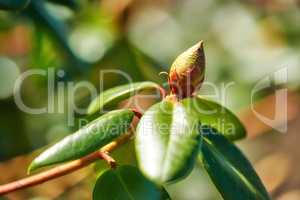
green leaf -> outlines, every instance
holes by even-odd
[[[97,150],[114,139],[127,131],[132,121],[134,114],[133,112],[127,109],[119,110],[112,111],[93,121],[79,130],[73,134],[68,136],[45,151],[34,160],[31,164],[29,168],[29,172],[42,167],[63,162],[73,160],[81,157],[93,152]]]
[[[183,99],[182,103],[188,108],[191,113],[194,113],[195,117],[199,119],[202,125],[206,125],[211,127],[215,129],[222,134],[228,139],[232,141],[235,140],[240,139],[246,136],[246,131],[243,125],[240,121],[231,111],[215,102],[197,97],[192,98]]]
[[[25,8],[30,2],[30,0],[0,0],[0,9],[9,10],[20,10]]]
[[[229,141],[222,135],[214,132],[210,129],[202,129],[203,137],[201,148],[201,159],[204,165],[204,167],[207,171],[213,182],[225,200],[268,200],[270,199],[262,183],[256,173],[251,164],[237,147]]]
[[[140,92],[146,90],[151,90],[159,88],[159,85],[155,83],[146,81],[148,82],[138,82],[130,84],[123,85],[109,89],[101,93],[97,98],[92,101],[88,108],[87,115],[91,115],[99,111],[99,112],[106,108],[113,106],[114,106],[120,102],[134,95],[138,92]]]
[[[136,143],[136,149],[139,166],[143,173],[152,180],[159,183],[169,182],[184,177],[192,170],[197,152],[199,143],[198,126],[198,121],[188,113],[186,111],[184,106],[180,103],[175,103],[165,100],[153,106],[144,114],[139,123],[137,128]]]
[[[128,166],[122,166],[114,170],[110,169],[105,172],[98,178],[94,188],[93,195],[93,200],[109,200],[113,199],[132,200],[154,200],[171,199],[167,193],[163,188],[156,185],[144,177],[136,167]]]

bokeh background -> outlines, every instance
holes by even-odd
[[[296,0],[246,0],[242,1],[208,0],[84,0],[80,1],[66,0],[31,0],[25,9],[1,10],[0,16],[0,184],[25,176],[27,166],[40,148],[57,140],[73,132],[77,126],[68,126],[66,113],[57,113],[33,115],[21,111],[14,102],[13,92],[15,81],[22,73],[30,69],[43,69],[54,68],[65,72],[64,77],[56,77],[56,82],[81,81],[89,81],[99,88],[99,71],[106,69],[119,69],[129,74],[134,81],[149,80],[164,84],[167,78],[157,75],[162,71],[167,71],[175,57],[184,50],[200,40],[204,40],[207,63],[206,79],[221,88],[223,83],[234,82],[226,95],[226,106],[233,110],[245,124],[249,134],[247,139],[237,143],[251,160],[273,198],[277,200],[300,200],[300,152],[298,147],[300,122],[299,112],[300,60],[300,2]],[[59,199],[90,199],[94,178],[104,167],[99,164],[33,188],[7,195],[4,199],[33,199],[37,200]],[[275,97],[275,89],[288,88],[288,132],[282,134],[261,122],[250,109],[251,91],[258,82],[266,77],[273,77],[274,73],[283,68],[287,69],[288,82],[284,84],[272,79],[270,86],[256,94],[254,107],[256,111],[270,118],[274,117]],[[185,180],[166,187],[173,199],[202,200],[222,199],[201,167],[197,167]],[[47,105],[47,77],[39,76],[31,76],[22,85],[22,97],[27,105],[38,108]],[[116,152],[116,157],[120,157],[120,163],[134,163],[134,153],[130,144]],[[84,89],[77,89],[76,94],[76,105],[85,108],[91,100],[89,93]],[[105,76],[104,89],[127,82],[122,76]],[[66,92],[59,93],[55,91],[55,98],[64,98],[66,108],[69,103]],[[204,88],[199,92],[205,95],[210,95],[212,91],[208,88]],[[282,118],[276,125],[280,126],[285,122]],[[154,102],[144,102],[145,106]]]

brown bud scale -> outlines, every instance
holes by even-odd
[[[205,57],[203,47],[203,42],[201,41],[195,45],[184,52],[177,57],[171,67],[169,75],[169,83],[172,93],[174,94],[180,99],[192,96],[193,93],[200,88],[203,81],[204,81],[205,63]]]

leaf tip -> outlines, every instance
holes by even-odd
[[[87,109],[86,114],[89,115],[95,114],[96,111],[97,113],[97,108],[94,108],[98,106],[96,105],[97,103],[97,99],[94,100],[90,103],[90,104]]]
[[[27,174],[29,175],[34,171],[37,169],[36,163],[33,161],[29,166],[27,169]]]
[[[40,156],[39,156],[33,160],[30,164],[27,169],[27,173],[28,175],[40,168],[45,166],[45,164],[39,160],[40,158]]]

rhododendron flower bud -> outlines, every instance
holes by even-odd
[[[205,67],[205,57],[203,47],[203,41],[201,41],[195,45],[184,52],[177,57],[171,67],[169,75],[169,81],[171,92],[181,99],[187,97],[191,96],[195,90],[199,89],[204,79]]]

